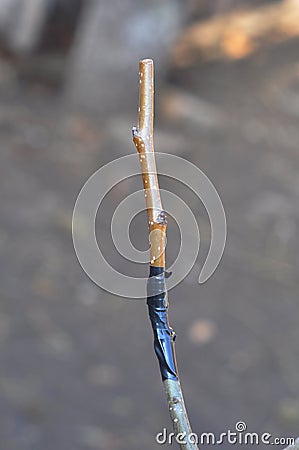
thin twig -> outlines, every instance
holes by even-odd
[[[168,300],[165,279],[168,275],[165,271],[165,248],[167,223],[166,214],[162,208],[154,152],[153,132],[154,108],[154,68],[152,59],[140,60],[139,67],[140,96],[139,103],[139,121],[138,128],[134,127],[132,131],[134,143],[140,156],[140,160],[148,219],[148,224],[150,244],[150,270],[147,301],[150,318],[154,334],[154,347],[159,362],[162,379],[167,398],[168,406],[175,434],[179,438],[181,450],[198,450],[190,425],[184,401],[177,368],[174,344],[175,334],[168,322]]]

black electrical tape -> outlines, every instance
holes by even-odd
[[[175,333],[169,325],[167,312],[168,308],[168,301],[165,280],[165,271],[163,267],[158,267],[150,266],[150,273],[148,281],[147,298],[147,302],[151,324],[153,329],[154,337],[154,349],[159,362],[162,379],[163,381],[167,379],[177,380],[178,379],[176,362],[174,348]]]

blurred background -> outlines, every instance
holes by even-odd
[[[298,277],[299,175],[299,0],[270,1],[144,0],[0,0],[0,137],[1,203],[0,226],[1,272],[0,331],[0,450],[142,450],[160,448],[154,437],[164,427],[171,428],[157,364],[145,302],[118,298],[98,288],[81,269],[72,246],[71,225],[73,205],[83,184],[101,165],[134,151],[130,131],[137,120],[138,88],[138,59],[153,56],[156,67],[156,149],[184,157],[200,167],[213,182],[222,199],[227,216],[228,238],[223,258],[214,276],[202,287],[196,282],[210,244],[210,223],[204,208],[185,186],[161,177],[161,185],[184,199],[199,221],[202,243],[199,260],[187,278],[170,293],[170,318],[177,335],[178,365],[194,432],[225,432],[241,420],[247,423],[248,431],[272,433],[274,437],[299,435],[299,288]],[[124,273],[146,275],[148,268],[128,264],[113,248],[110,233],[111,216],[119,201],[142,186],[139,176],[118,185],[109,194],[97,216],[98,241],[109,261]],[[131,238],[137,248],[145,250],[147,241],[146,218],[142,213],[131,223]],[[173,219],[169,220],[168,261],[175,259],[179,246],[178,228]]]

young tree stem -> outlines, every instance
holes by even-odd
[[[144,59],[139,62],[139,80],[140,86],[139,109],[139,119],[138,128],[134,127],[132,131],[134,143],[139,154],[147,212],[150,246],[150,273],[147,303],[149,310],[149,314],[154,334],[154,347],[158,359],[169,410],[175,434],[178,439],[181,450],[198,450],[191,428],[185,406],[177,368],[174,344],[175,334],[169,325],[168,318],[168,299],[165,282],[165,248],[167,223],[166,214],[163,210],[160,194],[154,152],[154,141],[153,137],[154,121],[154,67],[152,59]]]

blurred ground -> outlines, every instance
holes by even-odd
[[[74,202],[84,182],[97,168],[118,156],[134,152],[130,134],[131,125],[136,122],[135,109],[122,116],[92,117],[68,110],[61,92],[37,83],[21,83],[11,67],[3,66],[0,83],[1,195],[0,237],[1,259],[0,348],[0,441],[2,450],[119,450],[159,449],[154,436],[170,423],[152,345],[152,336],[144,302],[119,299],[101,290],[89,280],[77,262],[71,239],[71,218]],[[177,334],[178,361],[188,408],[195,433],[233,429],[236,421],[245,420],[249,431],[272,433],[274,437],[298,435],[299,421],[298,233],[299,219],[298,199],[299,189],[299,98],[298,39],[263,48],[241,61],[216,61],[173,70],[161,91],[156,123],[157,150],[178,154],[197,164],[212,180],[221,196],[228,220],[228,239],[223,259],[214,276],[202,287],[195,281],[209,242],[209,223],[202,206],[179,185],[171,185],[173,191],[187,199],[201,226],[203,244],[201,260],[184,282],[170,293],[171,321]],[[137,179],[112,193],[106,204],[99,235],[106,236],[113,205],[142,183]],[[112,254],[112,262],[125,271],[125,262]],[[143,243],[143,227],[135,227],[136,240]],[[164,103],[170,94],[175,106],[166,108]],[[170,227],[168,243],[176,234],[175,229]],[[169,260],[174,257],[174,250],[168,249]],[[167,180],[161,180],[162,186],[169,186]],[[104,242],[107,254],[110,247]]]

